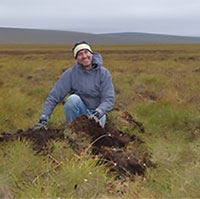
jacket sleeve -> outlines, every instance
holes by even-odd
[[[106,69],[105,69],[102,74],[101,77],[101,89],[100,87],[101,93],[101,102],[98,108],[103,116],[106,112],[112,109],[114,105],[115,97],[114,87],[112,82],[112,78],[110,72]]]
[[[49,119],[53,111],[57,104],[59,104],[71,90],[71,69],[69,69],[65,71],[60,78],[56,83],[53,88],[50,92],[45,102],[43,109],[42,114],[40,118]]]

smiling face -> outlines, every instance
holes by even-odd
[[[80,51],[79,51],[77,55],[77,58],[76,58],[79,63],[86,69],[91,67],[92,65],[92,59],[93,55],[89,50],[85,49],[84,49]]]

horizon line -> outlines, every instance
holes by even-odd
[[[70,32],[82,33],[87,34],[99,35],[106,34],[123,34],[132,33],[147,34],[169,36],[187,37],[200,38],[200,36],[183,35],[171,34],[164,33],[152,32],[135,32],[131,31],[111,32],[96,33],[92,32],[84,32],[71,30],[59,29],[53,29],[39,28],[29,27],[7,26],[0,26],[0,28],[17,29],[21,29],[34,30],[38,30],[53,31]]]

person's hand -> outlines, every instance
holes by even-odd
[[[48,120],[46,119],[40,119],[39,121],[33,128],[34,131],[41,130],[47,130],[47,126]]]
[[[89,115],[89,119],[94,119],[96,123],[99,123],[99,119],[100,120],[102,116],[100,112],[97,110],[95,110],[93,114]]]

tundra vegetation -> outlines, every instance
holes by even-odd
[[[137,136],[142,142],[139,152],[137,147],[132,146],[131,151],[137,154],[143,150],[149,153],[154,166],[146,168],[144,175],[120,176],[116,171],[111,172],[107,164],[99,164],[99,158],[89,153],[77,153],[66,140],[52,140],[50,149],[44,153],[35,153],[30,140],[24,139],[18,139],[0,142],[0,198],[138,198],[200,198],[200,94],[199,90],[200,80],[200,45],[188,45],[97,45],[93,48],[101,53],[104,59],[104,65],[111,71],[116,93],[116,106],[108,115],[108,125],[132,136]],[[75,61],[72,56],[71,45],[30,45],[0,45],[0,141],[5,133],[14,134],[21,129],[25,131],[36,124],[49,91],[65,69],[73,65]],[[50,120],[49,128],[60,129],[64,131],[65,119],[62,102],[54,111]],[[142,132],[123,118],[124,113],[129,113],[133,119],[141,123],[146,131]],[[71,132],[65,132],[66,137]]]

